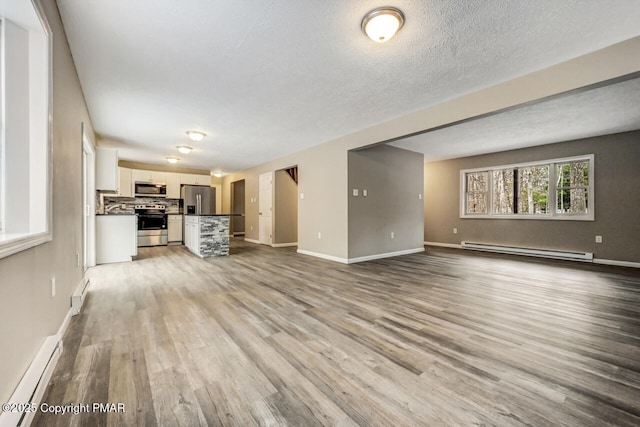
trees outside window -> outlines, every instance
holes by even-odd
[[[462,170],[461,175],[463,184],[461,204],[461,217],[496,217],[560,219],[593,220],[593,169],[594,155],[573,158],[549,160],[535,163],[493,167],[482,170]]]

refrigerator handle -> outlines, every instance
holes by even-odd
[[[196,213],[199,215],[203,214],[202,213],[201,199],[201,195],[197,193],[196,198]]]

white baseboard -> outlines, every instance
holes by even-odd
[[[404,250],[366,256],[354,258],[349,258],[348,261],[349,264],[362,262],[393,257],[410,254],[424,252],[425,250],[424,246],[419,248],[415,248]]]
[[[327,260],[341,263],[346,264],[348,264],[348,259],[344,258],[337,257],[329,255],[301,249],[297,249],[297,253],[298,253],[315,257]]]
[[[460,249],[463,247],[459,244],[452,244],[448,243],[430,242],[426,241],[425,240],[424,245],[430,246],[443,247]]]
[[[640,268],[640,263],[636,262],[620,261],[594,258],[592,263],[607,265],[618,266],[636,268]]]
[[[246,238],[243,240],[250,243],[259,244],[260,244],[260,241],[247,238]]]
[[[387,258],[404,255],[422,252],[424,251],[424,247],[416,248],[405,250],[359,257],[353,258],[342,258],[320,253],[304,250],[298,249],[297,252],[301,254],[312,256],[319,258],[328,260],[345,264],[350,264],[373,260]]]
[[[281,243],[273,244],[270,246],[276,248],[285,247],[291,247],[298,246],[298,242],[292,242],[290,243]]]

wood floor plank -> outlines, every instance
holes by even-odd
[[[64,339],[65,348],[42,401],[50,405],[125,403],[125,413],[93,411],[61,415],[37,413],[34,425],[294,426],[541,425],[640,426],[640,272],[632,269],[429,248],[425,253],[345,265],[297,254],[294,248],[272,248],[232,239],[230,257],[199,259],[180,246],[141,248],[135,262],[99,266],[90,270],[91,287],[82,313],[72,319]]]

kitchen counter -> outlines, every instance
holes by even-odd
[[[135,214],[103,214],[101,215],[96,215],[96,263],[100,264],[131,261],[133,256],[137,255],[137,218]]]
[[[206,217],[209,216],[213,217],[238,216],[244,216],[244,214],[183,214],[186,216]]]
[[[193,253],[201,257],[222,256],[229,255],[229,224],[231,215],[227,214],[201,215],[189,214],[184,217],[184,242],[188,249]]]

